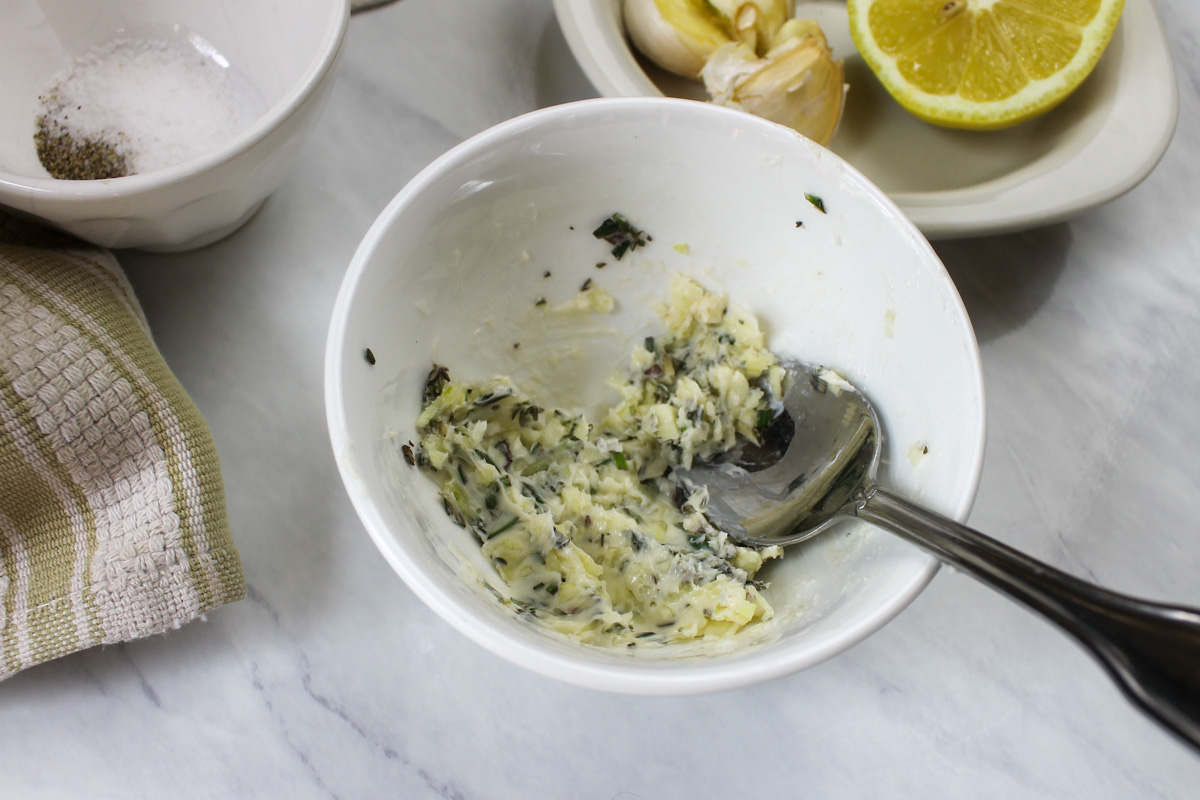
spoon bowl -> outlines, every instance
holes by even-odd
[[[708,517],[742,544],[759,547],[794,544],[811,538],[853,513],[851,507],[860,486],[875,484],[882,450],[881,422],[873,406],[861,392],[834,371],[796,361],[784,361],[789,377],[785,396],[777,401],[776,415],[759,443],[743,442],[718,462],[697,465],[682,477],[691,482],[709,487]]]

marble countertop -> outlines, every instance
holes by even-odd
[[[338,478],[326,434],[322,388],[324,338],[335,294],[357,243],[388,200],[423,166],[454,144],[515,114],[594,93],[570,55],[546,0],[405,0],[354,17],[333,98],[298,170],[245,227],[212,247],[176,255],[120,252],[163,352],[214,430],[223,464],[231,520],[249,581],[249,598],[163,637],[85,652],[29,670],[0,685],[0,798],[216,797],[666,800],[715,797],[1193,798],[1200,783],[1200,759],[1130,707],[1089,655],[1039,618],[947,568],[897,620],[850,651],[807,671],[746,690],[689,698],[618,697],[558,684],[511,665],[470,642],[424,606],[389,568],[363,531]],[[1200,542],[1195,481],[1200,469],[1200,256],[1200,67],[1200,9],[1188,0],[1159,0],[1179,71],[1180,119],[1175,139],[1156,172],[1128,195],[1069,222],[1018,234],[937,244],[974,321],[986,373],[989,447],[972,525],[1066,570],[1125,592],[1200,606]]]

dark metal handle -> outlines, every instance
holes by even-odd
[[[1193,747],[1200,751],[1200,611],[1158,604],[1110,592],[1055,569],[974,530],[907,501],[874,484],[866,488],[852,509],[856,516],[896,534],[1044,615],[1082,643],[1102,664],[1131,701]]]

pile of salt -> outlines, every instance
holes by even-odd
[[[245,123],[227,65],[203,53],[187,41],[120,38],[89,50],[58,78],[53,87],[41,97],[42,112],[37,119],[38,132],[35,137],[42,163],[55,178],[98,178],[150,172],[179,164],[227,142]],[[90,165],[83,156],[96,151],[112,155],[108,168],[117,160],[123,172],[101,175],[103,164]],[[64,165],[74,165],[75,174],[64,174]]]

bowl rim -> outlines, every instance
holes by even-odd
[[[327,425],[337,467],[352,504],[373,542],[397,574],[427,606],[461,633],[494,654],[544,676],[586,688],[626,694],[665,696],[691,695],[740,688],[784,676],[819,663],[853,646],[888,623],[915,599],[937,573],[941,563],[929,553],[917,552],[924,562],[902,587],[871,613],[801,649],[767,651],[767,657],[693,659],[682,662],[637,661],[604,663],[544,647],[501,628],[479,610],[466,606],[455,591],[416,567],[413,547],[391,535],[376,502],[358,478],[340,377],[347,359],[345,334],[352,304],[367,269],[398,216],[446,173],[515,134],[580,114],[641,113],[649,117],[667,111],[705,115],[728,115],[739,124],[758,126],[796,138],[836,159],[845,171],[889,211],[906,236],[945,270],[931,245],[888,196],[844,160],[782,126],[730,109],[696,101],[659,97],[591,98],[532,111],[495,125],[456,145],[425,167],[396,194],[369,228],[347,268],[333,309],[326,342],[324,382]],[[954,311],[970,335],[968,353],[979,406],[968,484],[950,516],[964,523],[978,493],[986,441],[986,403],[979,347],[960,294],[953,290]]]
[[[895,191],[890,194],[930,239],[948,239],[1005,233],[1063,221],[1118,198],[1136,187],[1157,167],[1173,139],[1179,116],[1178,81],[1162,17],[1153,0],[1128,0],[1113,39],[1121,48],[1111,48],[1119,57],[1121,79],[1103,123],[1088,145],[1064,159],[1065,149],[1056,148],[1055,158],[1044,157],[971,185],[948,189]],[[638,66],[621,24],[624,50],[605,47],[598,20],[622,13],[621,0],[553,0],[556,17],[573,56],[594,88],[603,96],[663,95],[661,88]],[[1139,124],[1131,127],[1127,122],[1129,110],[1137,110]]]
[[[178,164],[150,172],[109,179],[84,181],[22,175],[0,169],[0,194],[58,202],[86,201],[134,195],[177,182],[233,160],[265,139],[284,121],[295,113],[312,94],[336,61],[344,44],[350,13],[349,3],[344,0],[334,0],[327,4],[327,14],[324,24],[324,35],[319,44],[318,57],[311,61],[298,80],[281,99],[258,116],[252,124],[222,145]]]

